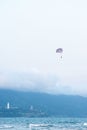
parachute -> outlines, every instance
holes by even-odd
[[[62,57],[63,49],[62,48],[58,48],[57,50],[56,48],[56,53],[58,53],[61,59]]]
[[[62,48],[58,48],[57,50],[56,48],[56,53],[62,53],[63,51],[63,49]]]

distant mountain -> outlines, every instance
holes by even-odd
[[[29,115],[31,111],[32,113],[34,112],[33,116],[36,112],[39,113],[40,113],[40,114],[36,114],[36,116],[41,116],[41,114],[42,113],[44,113],[44,116],[50,116],[67,117],[87,117],[87,98],[85,97],[78,96],[66,95],[54,95],[42,93],[28,92],[17,91],[5,89],[0,89],[0,117],[5,117],[8,110],[6,112],[6,105],[8,101],[10,103],[10,107],[9,112],[11,108],[12,112],[14,110],[18,110],[17,112],[21,113],[19,115],[20,116],[29,116]],[[11,112],[11,115],[6,115],[9,116],[18,116],[18,115],[15,111],[16,114],[15,114]],[[27,115],[26,113],[30,112]],[[24,112],[25,114],[23,114]]]

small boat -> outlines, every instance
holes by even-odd
[[[32,130],[32,128],[41,127],[50,127],[48,126],[52,127],[52,125],[48,124],[29,124],[29,129]]]

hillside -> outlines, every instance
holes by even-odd
[[[21,113],[18,115],[21,116],[28,116],[31,114],[25,114],[31,112],[30,110],[32,106],[32,113],[35,113],[30,116],[34,115],[36,113],[37,113],[36,116],[42,116],[41,113],[44,113],[43,116],[57,116],[62,117],[60,116],[67,117],[87,117],[87,98],[79,96],[65,95],[54,95],[42,93],[27,92],[15,91],[11,90],[1,89],[0,92],[0,117],[2,117],[6,116],[5,112],[6,110],[6,105],[8,101],[10,103],[10,107],[9,111],[12,110],[11,115],[7,114],[8,117],[9,116],[18,116],[17,112]],[[16,111],[14,115],[14,110]]]

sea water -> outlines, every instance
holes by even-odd
[[[0,129],[3,130],[87,130],[87,118],[56,118],[52,117],[50,118],[0,118]]]

